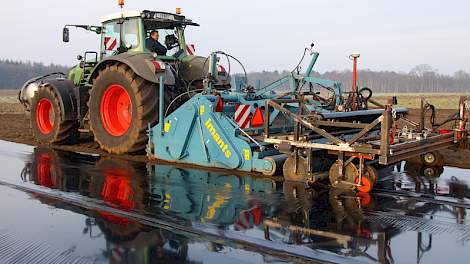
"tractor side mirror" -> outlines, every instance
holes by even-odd
[[[68,28],[64,28],[63,31],[63,42],[69,42],[69,30]]]

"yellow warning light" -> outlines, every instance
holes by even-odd
[[[118,5],[122,7],[124,6],[125,2],[125,0],[118,0]]]
[[[181,14],[181,9],[182,8],[178,7],[176,9],[176,14],[179,15]]]

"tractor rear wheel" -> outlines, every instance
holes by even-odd
[[[77,120],[64,120],[64,113],[62,113],[61,102],[58,96],[54,91],[52,87],[45,85],[47,86],[40,87],[36,93],[32,101],[31,112],[31,128],[36,139],[41,143],[52,144],[52,143],[59,144],[68,144],[76,142],[79,137],[79,131],[78,133],[79,124]]]
[[[149,125],[153,126],[158,122],[159,104],[159,90],[157,84],[149,82],[138,76],[134,72],[131,68],[124,64],[118,64],[114,65],[109,65],[101,71],[95,80],[90,93],[89,107],[90,121],[90,128],[101,148],[108,152],[113,154],[134,153],[144,150],[148,140],[147,129]],[[165,104],[167,107],[171,99],[170,91],[165,90]]]

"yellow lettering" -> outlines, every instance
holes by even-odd
[[[209,118],[205,123],[205,125],[211,135],[216,143],[224,154],[226,158],[230,158],[232,154],[230,150],[228,150],[229,146],[224,141],[216,130],[212,123],[212,120]]]
[[[226,144],[220,135],[216,130],[212,123],[212,121],[213,120],[209,119],[205,122],[205,125],[209,132],[213,138],[215,142],[219,147],[223,153],[224,153],[226,158],[230,158],[232,153],[227,149],[229,148],[228,144]]]
[[[249,161],[250,159],[250,153],[249,149],[244,149],[244,157],[246,161]]]

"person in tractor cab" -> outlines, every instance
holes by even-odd
[[[146,48],[153,52],[157,53],[158,56],[165,56],[167,52],[167,48],[166,48],[158,41],[159,37],[159,32],[154,30],[150,33],[150,37],[146,40]]]

